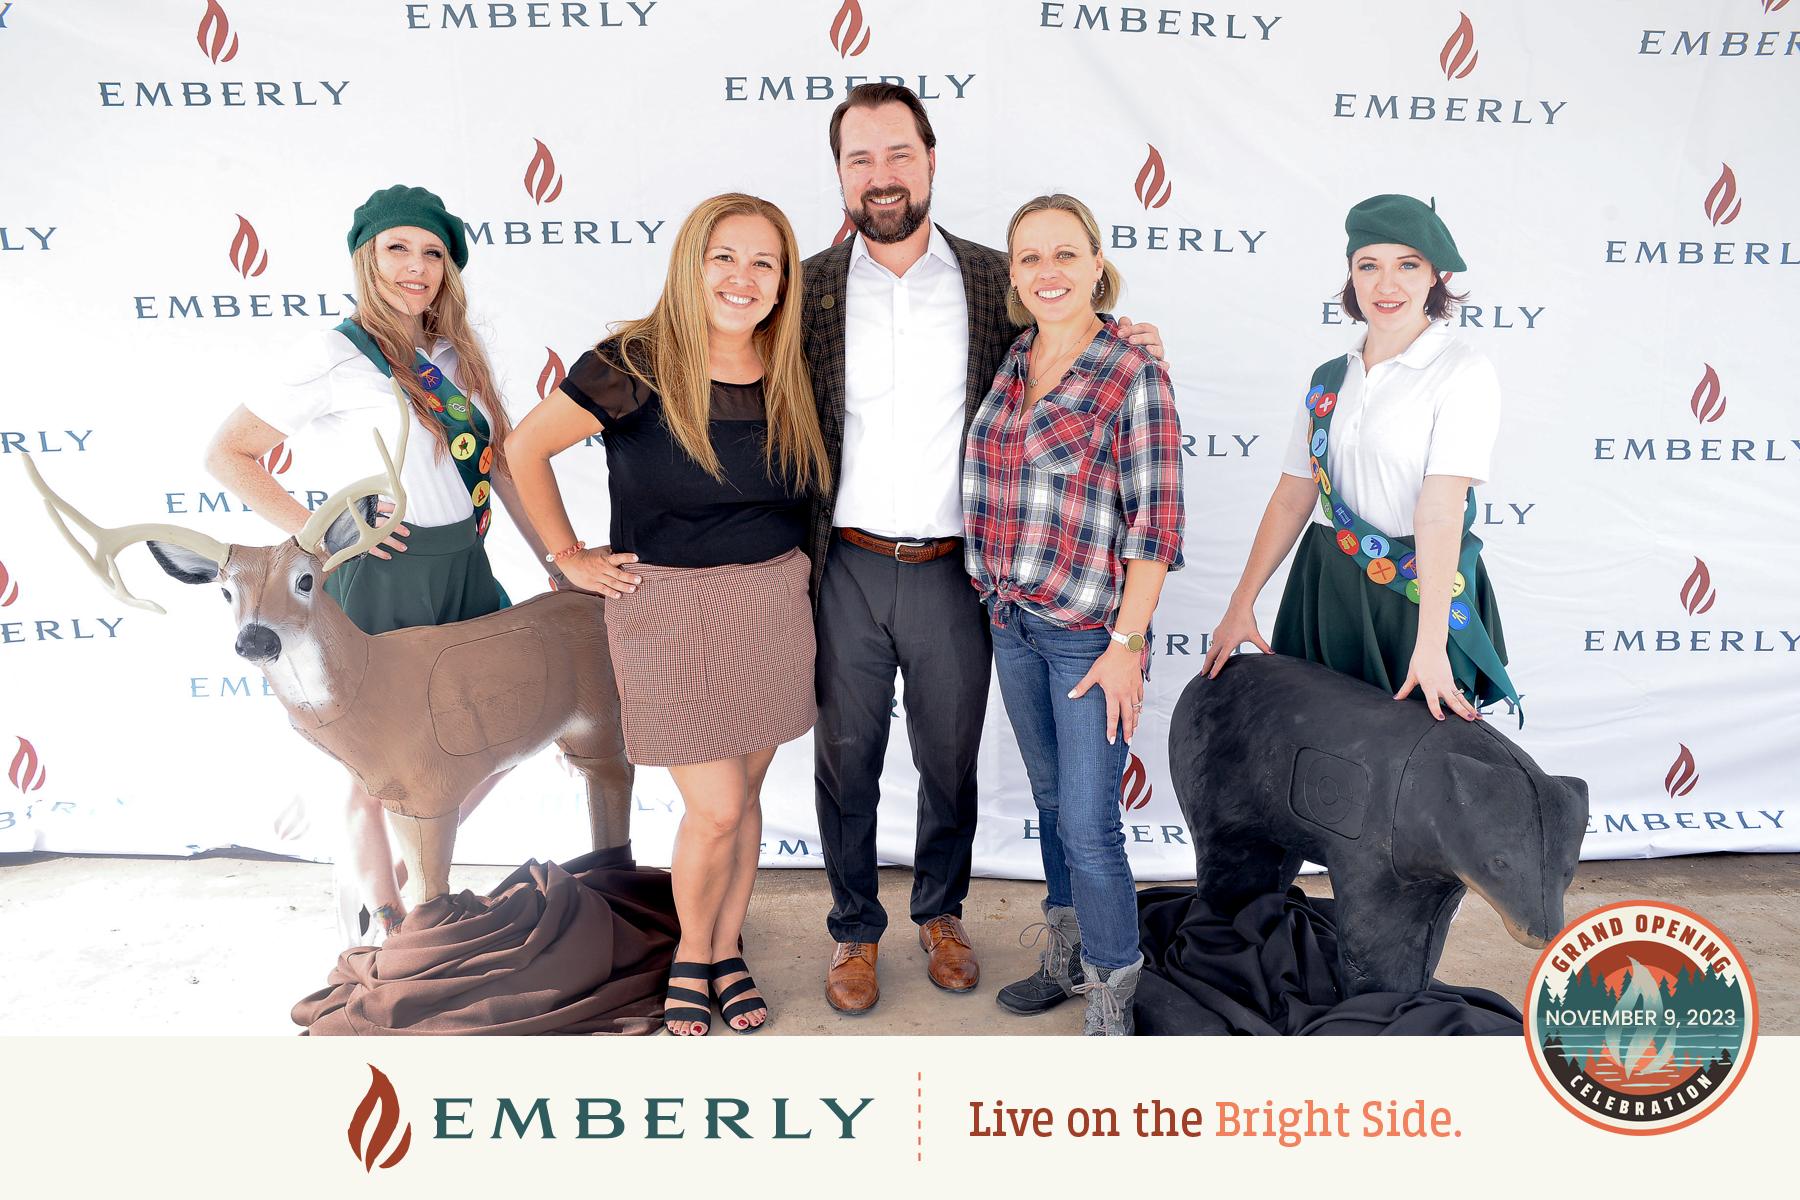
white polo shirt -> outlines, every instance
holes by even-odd
[[[1426,475],[1468,476],[1476,486],[1487,481],[1499,425],[1501,398],[1497,376],[1489,360],[1453,335],[1445,322],[1434,322],[1401,354],[1365,371],[1361,344],[1349,352],[1347,372],[1331,419],[1325,465],[1335,491],[1364,520],[1389,536],[1411,536],[1418,498]],[[1311,480],[1310,416],[1296,393],[1293,431],[1282,467],[1283,473]],[[1331,524],[1315,504],[1314,521]]]
[[[960,482],[969,343],[967,303],[960,267],[948,242],[934,225],[926,253],[899,277],[873,259],[859,233],[853,243],[846,290],[846,411],[839,484],[833,518],[834,526],[859,528],[891,538],[949,537],[963,534]]]
[[[383,470],[370,430],[378,428],[392,453],[399,454],[397,403],[387,377],[341,333],[329,328],[312,331],[294,345],[283,365],[277,388],[244,401],[245,408],[290,439],[298,435],[304,446],[295,450],[309,484],[330,491]],[[473,514],[472,500],[448,451],[439,452],[438,426],[410,413],[411,433],[400,477],[407,493],[407,523],[429,528],[456,523]],[[459,358],[449,342],[440,338],[426,355],[461,388]],[[490,414],[483,403],[470,397],[485,417]]]

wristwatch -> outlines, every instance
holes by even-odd
[[[1112,641],[1124,646],[1133,653],[1141,653],[1146,647],[1146,639],[1144,633],[1124,633],[1117,630],[1110,630],[1109,635]]]

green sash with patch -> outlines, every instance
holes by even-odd
[[[446,432],[451,455],[468,493],[475,513],[477,535],[485,539],[492,517],[490,473],[493,457],[487,421],[445,372],[415,350],[417,375],[428,396],[431,410]],[[335,327],[387,377],[391,378],[391,367],[370,334],[348,318]]]
[[[1320,489],[1320,507],[1335,527],[1337,548],[1353,558],[1371,584],[1399,593],[1418,606],[1420,599],[1415,549],[1411,538],[1390,537],[1373,527],[1336,496],[1326,468],[1330,423],[1348,367],[1348,355],[1327,362],[1315,370],[1303,402],[1310,416],[1309,448],[1314,479]],[[1477,510],[1474,489],[1468,489],[1461,548],[1448,616],[1449,640],[1447,648],[1455,674],[1474,680],[1477,671],[1494,681],[1523,718],[1521,700],[1474,605],[1461,597],[1466,587],[1476,576],[1476,566],[1484,543],[1471,531]]]

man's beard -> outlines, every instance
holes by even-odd
[[[928,221],[930,200],[929,191],[923,201],[915,204],[910,201],[910,193],[902,187],[864,193],[861,210],[847,210],[854,228],[868,241],[883,244],[892,244],[904,241],[918,231]],[[902,203],[885,208],[869,204],[869,196],[883,197],[897,195],[908,197]]]

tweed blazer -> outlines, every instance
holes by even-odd
[[[811,586],[814,600],[832,542],[831,525],[841,464],[846,408],[846,366],[845,305],[852,243],[849,239],[807,259],[804,264],[803,319],[806,357],[833,481],[832,493],[817,495],[812,511],[808,549],[812,562]],[[951,235],[938,227],[958,260],[965,293],[969,333],[964,422],[964,436],[1019,331],[1007,318],[1005,298],[1009,282],[1008,260],[1002,252]]]

